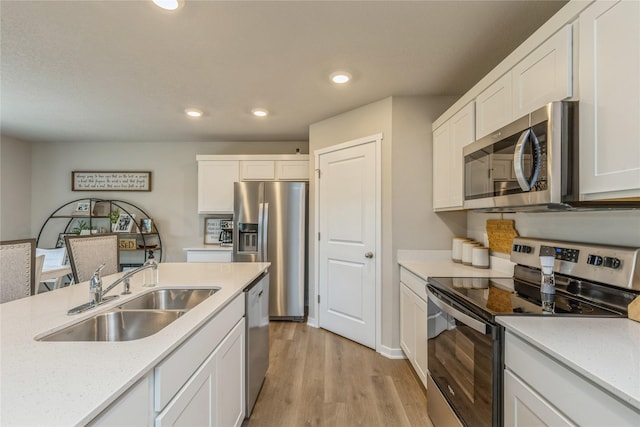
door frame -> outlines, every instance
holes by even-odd
[[[319,327],[320,319],[320,314],[318,301],[320,278],[320,244],[317,236],[319,232],[320,222],[319,214],[320,206],[320,179],[318,174],[321,155],[369,143],[374,143],[375,151],[375,226],[375,258],[376,262],[375,270],[375,350],[380,354],[381,338],[381,312],[382,300],[381,296],[382,268],[382,241],[381,237],[382,231],[382,166],[381,158],[383,134],[379,133],[323,148],[314,151],[314,205],[314,233],[309,237],[313,236],[315,254],[314,289],[313,302],[315,309],[316,317],[312,326]]]

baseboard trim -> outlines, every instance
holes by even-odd
[[[309,317],[307,319],[307,325],[311,327],[318,328],[319,328],[319,324],[318,323],[317,318]]]
[[[390,359],[406,359],[406,357],[404,353],[401,348],[392,348],[382,345],[381,344],[377,352],[381,355]]]

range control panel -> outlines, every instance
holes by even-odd
[[[640,249],[636,248],[561,241],[555,241],[521,237],[516,237],[513,242],[511,257],[511,261],[517,264],[540,268],[539,256],[544,255],[554,255],[556,260],[553,270],[560,273],[628,289],[640,290]]]

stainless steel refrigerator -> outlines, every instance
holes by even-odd
[[[269,316],[273,319],[304,321],[307,285],[307,230],[308,190],[306,182],[261,182],[235,182],[234,187],[234,217],[233,258],[234,262],[270,262]]]

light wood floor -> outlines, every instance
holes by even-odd
[[[271,322],[270,331],[271,336],[270,365],[263,388],[247,425],[251,427],[328,426],[335,427],[368,426],[430,426],[427,415],[426,394],[412,370],[408,361],[388,359],[365,347],[322,329],[312,328],[303,323],[281,322]]]

